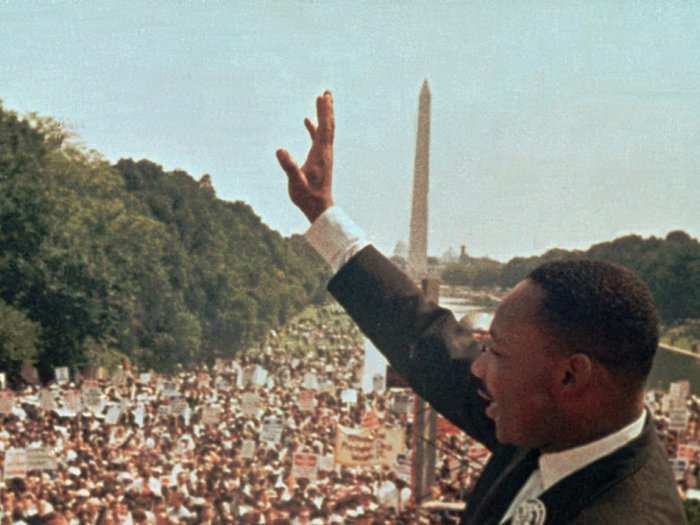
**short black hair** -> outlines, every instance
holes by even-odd
[[[546,292],[538,314],[557,340],[573,351],[587,354],[614,372],[618,372],[635,386],[643,385],[651,369],[659,338],[659,322],[655,306],[649,288],[637,274],[628,268],[607,262],[590,260],[569,260],[550,262],[540,265],[526,277]]]

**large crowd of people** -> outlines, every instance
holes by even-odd
[[[0,488],[0,525],[41,524],[97,525],[120,524],[379,524],[449,522],[449,513],[419,512],[412,495],[410,473],[412,408],[407,391],[389,390],[379,383],[368,392],[361,388],[364,341],[352,322],[334,306],[326,306],[270,335],[264,345],[212,366],[167,375],[123,367],[106,379],[63,377],[49,385],[27,385],[18,391],[0,391],[0,452],[4,481]],[[445,502],[466,500],[488,452],[441,421],[437,444],[436,479],[429,498]],[[685,495],[699,485],[700,447],[692,448],[698,437],[700,399],[680,390],[690,415],[686,431],[671,430],[671,412],[680,402],[668,403],[662,392],[651,393],[648,400],[673,459],[680,450],[686,461],[678,463],[679,490]],[[381,429],[400,429],[401,442],[390,460],[367,465],[348,465],[337,453],[341,428],[377,432]]]

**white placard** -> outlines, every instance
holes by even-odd
[[[95,381],[86,381],[83,386],[82,391],[82,402],[85,407],[95,412],[99,411],[102,406],[102,394],[100,389],[97,385]]]
[[[313,372],[307,372],[304,376],[303,387],[304,389],[313,390],[318,390],[319,388],[318,380],[316,374]]]
[[[5,415],[11,415],[14,404],[14,395],[12,391],[8,390],[0,390],[0,414]]]
[[[121,414],[120,406],[117,404],[112,404],[109,408],[105,417],[105,423],[111,425],[117,424],[118,421]]]
[[[262,367],[258,365],[256,365],[254,373],[253,381],[256,386],[263,386],[266,384],[268,376],[268,371]]]
[[[139,427],[142,427],[144,423],[145,413],[145,408],[143,404],[138,404],[133,413],[135,422]]]
[[[47,470],[52,471],[57,469],[57,462],[50,448],[51,447],[40,447],[36,448],[30,448],[26,450],[26,463],[28,471],[37,470]]]
[[[334,455],[332,454],[328,454],[320,457],[319,464],[319,470],[328,472],[333,471],[335,466]]]
[[[171,401],[171,415],[176,416],[183,416],[188,407],[187,399],[179,397],[181,398],[176,398]]]
[[[319,456],[316,454],[296,452],[293,456],[292,476],[296,479],[303,478],[309,479],[311,481],[316,481],[319,465]]]
[[[372,378],[372,389],[374,393],[381,393],[385,391],[385,374],[375,374]]]
[[[0,390],[4,390],[7,387],[6,374],[5,372],[0,372]]]
[[[669,413],[669,430],[681,432],[686,430],[688,422],[689,416],[688,410],[684,408],[679,409],[672,409]]]
[[[688,380],[679,380],[681,381],[671,382],[669,391],[672,398],[686,400],[690,392],[690,384]]]
[[[27,471],[27,458],[26,449],[10,448],[5,452],[4,469],[4,480],[18,478],[22,479],[26,477]]]
[[[411,405],[411,395],[406,393],[401,393],[395,395],[392,406],[392,411],[397,414],[401,415],[406,414],[409,412]]]
[[[341,401],[345,403],[352,404],[357,404],[357,389],[345,389],[341,391]]]
[[[151,374],[147,372],[145,372],[139,374],[139,382],[142,384],[146,384],[150,383],[151,379]]]
[[[688,464],[686,460],[674,458],[670,458],[669,461],[672,467],[676,481],[680,481],[684,480],[685,476],[685,472]]]
[[[82,402],[80,393],[76,390],[69,390],[64,393],[64,398],[63,402],[66,409],[76,414],[82,411]]]
[[[202,408],[202,415],[201,420],[203,424],[208,425],[215,425],[219,423],[221,416],[221,411],[220,407],[214,406],[206,406]]]
[[[244,459],[253,459],[255,456],[255,441],[248,439],[242,441],[240,456]]]
[[[260,399],[258,395],[249,392],[245,393],[241,396],[241,411],[243,415],[253,417],[257,417],[259,410]]]
[[[178,395],[178,391],[177,384],[171,381],[164,381],[161,385],[161,390],[162,394],[166,397],[174,397]]]
[[[55,367],[55,381],[60,385],[67,384],[70,380],[70,375],[68,367]]]
[[[283,429],[283,425],[279,418],[273,416],[267,418],[264,420],[260,435],[260,441],[271,444],[279,444]]]
[[[39,405],[41,409],[47,412],[54,410],[56,407],[53,396],[52,392],[49,390],[44,388],[40,390],[38,395],[39,399]]]

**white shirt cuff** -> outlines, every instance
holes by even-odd
[[[339,206],[332,206],[323,212],[312,224],[305,234],[305,238],[311,245],[332,268],[335,273],[355,254],[369,244],[364,233]]]

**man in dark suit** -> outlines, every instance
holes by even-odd
[[[306,237],[337,272],[329,284],[329,290],[411,386],[447,418],[489,448],[493,454],[468,501],[461,523],[498,525],[623,524],[675,525],[685,523],[684,513],[666,457],[657,438],[651,416],[643,409],[644,385],[658,342],[658,321],[648,288],[630,270],[605,263],[586,261],[549,263],[535,270],[506,296],[496,311],[489,333],[480,338],[463,328],[447,310],[425,300],[412,281],[372,247],[342,211],[333,205],[331,186],[333,159],[334,118],[331,94],[327,92],[317,99],[318,127],[308,119],[304,120],[313,142],[304,165],[299,167],[285,150],[278,150],[277,157],[288,177],[290,198],[313,223]]]

